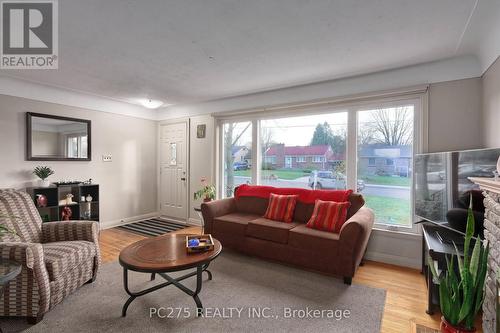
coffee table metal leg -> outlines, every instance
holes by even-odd
[[[198,266],[197,269],[197,279],[196,290],[194,291],[193,298],[195,302],[197,307],[196,312],[197,316],[199,316],[203,314],[203,306],[198,296],[202,288],[202,274],[204,270],[203,266]]]
[[[208,276],[208,280],[212,280],[212,274],[208,269],[208,267],[210,263],[208,263],[203,266],[203,271],[205,271],[206,272]]]
[[[123,306],[122,311],[122,317],[125,317],[126,315],[127,310],[130,304],[136,297],[129,291],[128,286],[128,270],[125,268],[124,267],[123,274],[124,287],[125,291],[131,296],[129,298]]]

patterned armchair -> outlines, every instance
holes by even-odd
[[[17,218],[3,218],[1,222],[11,229],[16,231],[17,235],[9,234],[3,236],[0,240],[0,258],[14,260],[22,264],[22,270],[16,279],[11,281],[5,288],[3,298],[0,298],[0,316],[18,316],[27,317],[29,323],[35,323],[41,320],[44,314],[60,302],[68,295],[85,283],[94,281],[100,262],[100,254],[98,240],[98,222],[86,221],[57,222],[43,223],[31,197],[27,193],[14,190],[0,190],[0,215],[14,216]]]

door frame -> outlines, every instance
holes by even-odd
[[[161,127],[167,125],[171,125],[184,123],[186,126],[186,135],[185,139],[186,145],[185,147],[186,149],[186,196],[185,219],[181,220],[172,217],[166,216],[171,219],[187,224],[189,220],[189,212],[191,204],[190,199],[190,172],[189,174],[190,166],[190,120],[187,116],[182,118],[178,118],[159,121],[157,127],[157,159],[156,163],[157,167],[157,210],[160,216],[162,216],[161,205]]]

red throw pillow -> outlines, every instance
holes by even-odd
[[[313,213],[310,218],[306,225],[306,227],[335,233],[339,233],[342,226],[345,223],[348,209],[350,206],[350,202],[343,202],[323,201],[318,199],[315,202]]]
[[[270,194],[269,203],[266,212],[264,216],[265,218],[277,221],[282,221],[287,223],[291,223],[293,218],[294,211],[297,201],[298,195],[279,195],[272,193]]]

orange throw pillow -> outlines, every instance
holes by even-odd
[[[271,193],[269,199],[269,203],[264,217],[268,219],[290,223],[292,222],[295,207],[297,201],[298,195],[279,195]]]
[[[309,220],[306,225],[306,227],[335,233],[339,233],[342,226],[345,223],[348,209],[350,206],[350,202],[342,202],[324,201],[317,199],[315,203],[314,209],[310,219]]]

